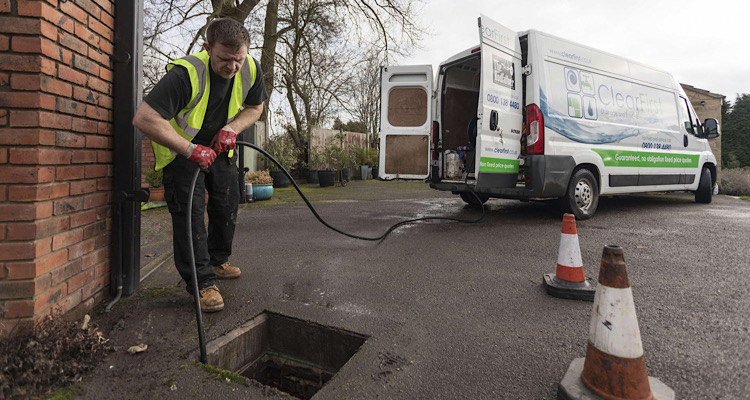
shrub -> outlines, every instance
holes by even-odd
[[[318,147],[311,147],[308,152],[309,160],[309,168],[312,170],[319,170],[325,168],[325,162],[324,157],[323,150]]]
[[[364,147],[355,146],[353,149],[354,157],[356,165],[363,165],[374,166],[378,161],[377,156],[378,154],[376,149]]]
[[[246,183],[257,184],[270,184],[274,182],[270,175],[268,170],[261,170],[259,171],[251,171],[246,173],[244,178]]]
[[[745,168],[725,169],[721,170],[721,180],[720,185],[722,194],[725,194],[737,196],[750,196],[750,168],[746,167]]]
[[[145,179],[149,186],[153,188],[157,188],[162,186],[163,178],[163,170],[156,171],[153,169],[144,169],[143,172]]]
[[[265,146],[264,150],[270,154],[275,159],[287,170],[290,171],[299,160],[301,152],[286,135],[272,137]],[[264,165],[271,170],[279,170],[278,166],[270,160],[264,159]]]

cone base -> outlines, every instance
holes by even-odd
[[[543,280],[543,284],[546,290],[547,294],[560,298],[581,300],[593,302],[596,289],[596,282],[592,279],[588,278],[583,282],[570,282],[559,279],[553,274],[545,274]]]
[[[581,379],[585,358],[576,358],[571,363],[561,382],[559,382],[557,400],[601,400],[602,398],[587,388]],[[657,378],[649,377],[649,383],[654,400],[675,400],[675,392]]]

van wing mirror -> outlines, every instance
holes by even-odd
[[[703,128],[704,126],[703,133],[703,137],[707,139],[711,139],[716,138],[720,135],[720,125],[717,119],[713,118],[708,118],[704,120]]]

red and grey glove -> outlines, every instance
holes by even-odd
[[[211,141],[210,146],[217,154],[234,149],[236,144],[236,140],[237,134],[228,124],[221,129],[217,133]]]
[[[202,145],[195,145],[194,149],[189,157],[189,160],[198,164],[201,169],[206,169],[213,163],[217,156],[215,152],[210,148],[206,147]]]

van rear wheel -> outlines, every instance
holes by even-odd
[[[594,215],[598,205],[599,191],[597,182],[593,174],[588,169],[580,169],[573,174],[569,183],[565,197],[560,198],[561,209],[565,212],[571,213],[575,215],[576,219],[583,220],[590,218]]]
[[[712,202],[712,181],[711,174],[708,168],[703,168],[700,178],[699,184],[697,189],[695,192],[695,201],[699,203],[703,203],[707,204]]]
[[[481,194],[476,193],[476,197],[472,192],[459,192],[460,196],[463,201],[470,205],[476,205],[476,206],[484,204],[489,198],[489,196]]]

